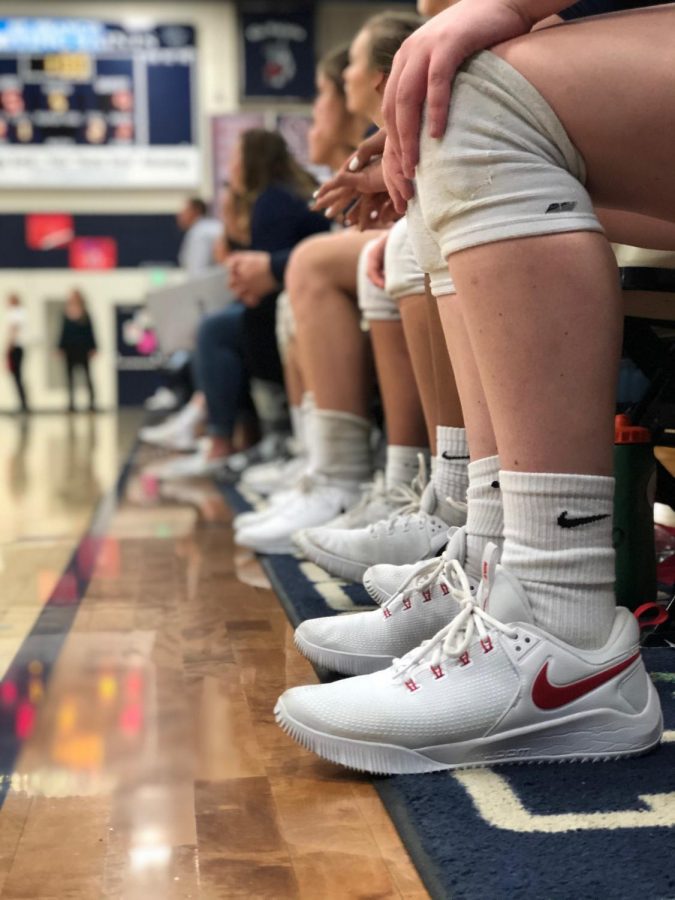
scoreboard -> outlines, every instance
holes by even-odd
[[[189,25],[170,24],[141,29],[90,20],[46,18],[0,18],[0,186],[6,189],[57,188],[191,188],[199,185],[201,172],[196,120],[196,85],[197,51],[195,29]]]

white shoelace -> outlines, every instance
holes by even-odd
[[[397,590],[380,608],[384,610],[401,604],[410,586],[415,591],[421,593],[426,590],[445,584],[449,593],[454,595],[455,588],[446,574],[451,562],[456,562],[456,560],[449,560],[445,552],[439,557],[429,560],[427,564],[409,575]]]
[[[410,486],[403,484],[397,485],[393,488],[390,494],[396,504],[401,506],[386,519],[368,526],[370,533],[376,535],[380,533],[391,534],[399,527],[404,526],[411,516],[420,515],[422,496],[418,491],[415,481]]]
[[[517,631],[494,618],[483,610],[472,594],[468,579],[461,565],[455,560],[451,560],[446,569],[447,584],[454,599],[458,601],[462,608],[452,622],[440,631],[431,640],[426,641],[400,659],[395,659],[393,663],[394,672],[393,677],[400,680],[423,664],[433,668],[439,666],[444,658],[459,658],[467,651],[476,633],[480,640],[485,640],[490,629],[497,630],[512,638],[517,637]]]
[[[373,481],[365,483],[361,486],[362,494],[361,498],[358,502],[349,512],[351,514],[359,514],[365,511],[370,504],[378,500],[386,500],[388,495],[385,477],[383,472],[378,471],[375,475]]]

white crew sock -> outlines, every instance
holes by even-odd
[[[423,455],[428,462],[429,448],[403,446],[399,445],[387,445],[386,454],[385,483],[388,490],[399,484],[410,485],[419,472],[419,454]]]
[[[467,494],[467,516],[466,529],[467,535],[465,569],[473,578],[479,578],[481,573],[481,564],[485,546],[489,542],[502,548],[504,523],[498,455],[471,462],[468,467],[469,488]]]
[[[368,481],[372,475],[372,460],[370,440],[371,425],[369,421],[353,414],[338,411],[314,409],[311,418],[310,471],[329,480],[357,484]]]
[[[452,427],[438,426],[436,431],[437,445],[437,451],[434,464],[432,468],[432,479],[437,496],[465,503],[468,481],[467,467],[469,462],[469,453],[465,429]]]
[[[601,647],[608,638],[615,617],[615,559],[612,542],[614,478],[604,476],[528,473],[502,471],[499,476],[503,495],[505,539],[502,564],[520,580],[530,600],[536,624],[574,646],[589,648]]]
[[[314,396],[312,392],[308,391],[303,394],[300,406],[290,406],[290,413],[292,433],[292,441],[290,448],[294,456],[301,457],[308,457],[312,435],[311,431],[312,415],[315,408]]]
[[[294,448],[299,456],[305,450],[304,418],[302,406],[289,405],[289,413],[291,425],[292,438],[294,443]]]

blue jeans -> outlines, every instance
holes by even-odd
[[[223,310],[205,317],[201,323],[197,334],[196,357],[194,362],[195,378],[198,389],[205,393],[208,411],[208,432],[214,436],[231,437],[239,414],[243,412],[255,413],[249,390],[249,379],[243,359],[243,323],[245,308],[241,303],[235,302]]]

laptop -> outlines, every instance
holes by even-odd
[[[179,350],[190,351],[194,349],[197,330],[204,316],[223,309],[233,302],[237,297],[228,289],[228,276],[226,268],[220,268],[205,275],[171,286],[149,292],[146,298],[146,304],[151,316],[157,335],[160,351],[167,356]]]

